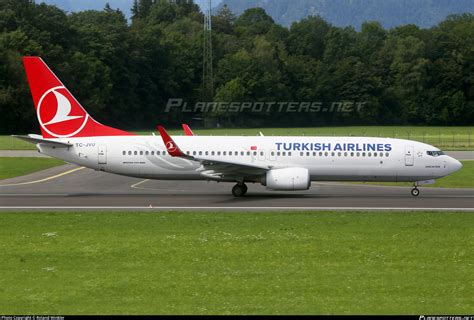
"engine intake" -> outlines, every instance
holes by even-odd
[[[304,168],[294,168],[289,168],[275,169],[269,170],[266,174],[263,185],[265,185],[267,189],[274,190],[288,191],[299,190],[308,190],[311,184],[310,177],[308,169]]]

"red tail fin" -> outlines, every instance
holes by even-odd
[[[102,136],[114,136],[133,135],[127,132],[103,125],[94,120],[85,110],[49,68],[40,57],[24,57],[23,62],[27,76],[42,134],[44,138],[77,137]]]

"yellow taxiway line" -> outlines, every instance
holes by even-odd
[[[86,167],[79,167],[56,175],[45,178],[38,180],[26,182],[10,184],[0,185],[0,187],[13,186],[26,185],[30,184],[34,184],[43,182],[58,178],[77,171],[84,169]]]

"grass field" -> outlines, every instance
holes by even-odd
[[[396,212],[267,212],[223,213],[189,212],[151,213],[74,212],[60,213],[38,212],[9,212],[0,214],[0,236],[0,313],[6,314],[355,314],[471,314],[474,310],[474,215],[470,213]]]
[[[339,136],[359,136],[390,137],[415,140],[428,143],[447,150],[469,150],[474,149],[474,127],[433,127],[411,126],[357,126],[355,127],[286,128],[234,129],[193,129],[196,134],[203,135],[257,135],[261,131],[266,135],[284,135]],[[0,149],[6,150],[7,149],[15,150],[28,149],[34,149],[33,145],[9,136],[0,136]],[[183,131],[181,129],[169,130],[173,134],[182,135]],[[150,134],[154,129],[145,131],[138,131],[135,133],[144,134]]]
[[[21,157],[0,157],[0,179],[6,179],[24,175],[34,172],[50,168],[56,166],[60,165],[65,164],[65,162],[57,159],[51,158],[43,158]]]

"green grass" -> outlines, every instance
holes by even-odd
[[[461,161],[463,165],[462,169],[448,176],[438,179],[436,179],[434,184],[427,185],[423,185],[420,187],[432,187],[455,188],[474,188],[474,161],[470,160],[468,161]],[[412,186],[412,183],[398,182],[353,182],[359,184],[384,185],[391,186]]]
[[[193,129],[196,134],[201,135],[258,135],[260,130],[266,135],[293,135],[297,136],[301,135],[326,136],[360,136],[389,137],[407,139],[419,141],[434,145],[445,150],[470,150],[474,148],[474,127],[433,127],[411,126],[355,126],[351,127],[326,127],[304,128],[272,128],[238,129]],[[35,148],[32,144],[7,136],[0,136],[0,149],[10,149],[12,150],[31,149]],[[172,129],[169,133],[180,135],[184,134],[182,129]],[[136,133],[148,135],[155,130],[151,130],[135,131]]]
[[[51,158],[44,158],[22,157],[0,157],[0,179],[6,179],[24,175],[38,171],[65,164],[65,162],[57,159]]]
[[[473,213],[435,212],[244,212],[225,213],[189,212],[129,212],[72,212],[60,213],[38,212],[5,212],[0,215],[0,275],[0,313],[6,314],[361,314],[471,314],[474,309],[474,217]]]
[[[32,150],[36,149],[34,144],[15,138],[11,136],[0,136],[0,150]]]

